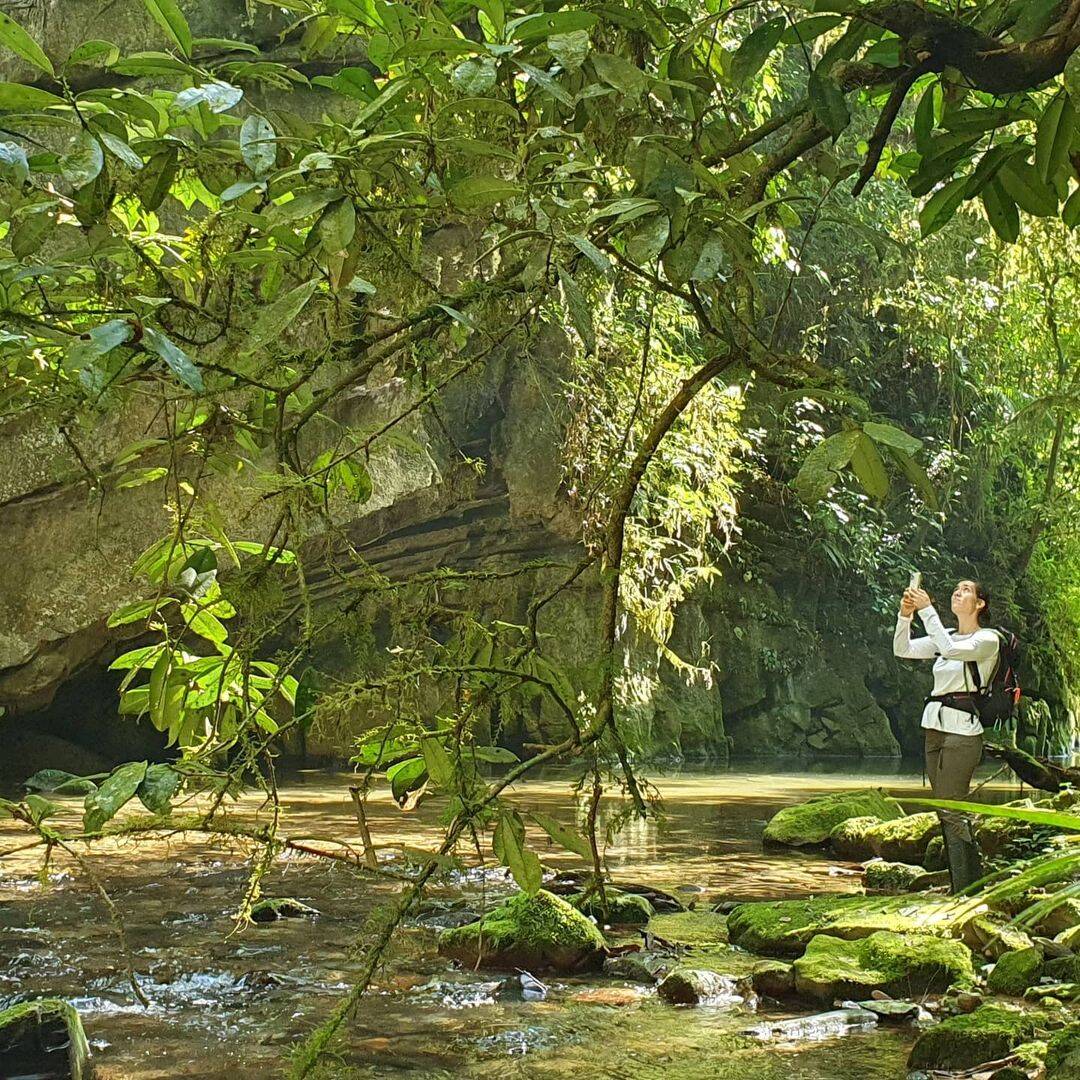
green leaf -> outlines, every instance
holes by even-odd
[[[525,830],[523,821],[517,811],[504,811],[499,818],[493,835],[493,851],[502,864],[508,868],[520,888],[528,895],[533,896],[539,891],[542,881],[542,872],[539,860],[535,853],[525,847]]]
[[[530,815],[535,822],[560,846],[586,859],[592,859],[591,850],[587,839],[574,829],[563,825],[555,819],[545,814],[534,811]]]
[[[558,272],[564,298],[574,327],[581,338],[587,353],[595,352],[596,342],[591,309],[582,292],[570,273],[560,266]]]
[[[128,167],[134,171],[140,171],[144,166],[143,159],[131,147],[126,141],[108,132],[98,131],[97,136],[108,150]]]
[[[215,643],[224,643],[228,638],[228,630],[220,620],[208,610],[204,609],[199,611],[190,619],[188,626],[191,631],[203,638]]]
[[[88,833],[98,833],[135,794],[147,773],[147,762],[130,762],[119,767],[94,791],[88,794],[84,803],[83,830]]]
[[[849,463],[863,432],[854,430],[841,432],[822,441],[807,456],[793,482],[793,486],[799,498],[804,502],[811,505],[817,503],[828,494],[842,469]]]
[[[273,169],[276,162],[276,146],[274,129],[266,118],[258,114],[254,113],[246,117],[241,127],[239,138],[241,155],[245,163],[256,177],[260,178]]]
[[[174,108],[180,111],[185,111],[204,104],[215,114],[226,112],[240,102],[243,97],[243,90],[230,84],[216,80],[178,92],[173,101]]]
[[[1075,228],[1080,222],[1080,187],[1077,187],[1067,199],[1062,209],[1061,215],[1063,223],[1070,229]]]
[[[949,810],[979,816],[995,817],[1021,821],[1031,824],[1080,832],[1080,815],[1063,812],[1019,807],[1013,807],[954,800],[920,799],[905,799],[904,801],[939,809]]]
[[[814,116],[832,133],[834,143],[850,122],[850,115],[843,93],[835,82],[815,69],[809,77],[807,86],[808,96]]]
[[[637,100],[648,86],[648,78],[642,70],[625,57],[607,53],[592,53],[591,63],[597,75],[602,81],[615,88],[629,100]]]
[[[533,41],[559,34],[565,34],[578,30],[589,30],[597,23],[596,14],[580,10],[567,10],[526,16],[511,21],[506,28],[509,38],[522,43]]]
[[[897,448],[890,446],[889,451],[901,468],[912,487],[930,509],[937,510],[939,503],[936,491],[925,470],[916,462],[912,456]]]
[[[898,449],[908,454],[916,454],[922,445],[922,441],[907,432],[893,425],[885,423],[867,421],[862,424],[863,431],[877,443]]]
[[[185,386],[197,393],[203,392],[204,386],[201,373],[185,352],[163,333],[150,327],[146,327],[143,332],[142,343],[144,348],[158,355]]]
[[[599,271],[605,275],[610,275],[612,268],[611,262],[607,255],[598,248],[585,236],[581,234],[571,234],[567,238],[580,252],[588,258]]]
[[[864,434],[856,441],[851,458],[850,465],[862,487],[871,498],[879,502],[888,496],[890,485],[883,461],[872,439]]]
[[[785,27],[779,39],[780,44],[796,45],[808,43],[837,26],[843,21],[843,17],[838,15],[818,15],[800,21]]]
[[[412,80],[408,78],[397,78],[386,84],[381,92],[358,113],[353,122],[354,126],[358,129],[364,128],[369,120],[375,117],[389,104],[407,89],[412,86]]]
[[[358,67],[346,67],[337,72],[329,81],[329,85],[337,92],[364,102],[368,102],[378,97],[379,91],[373,77],[366,69]]]
[[[181,776],[167,764],[152,764],[147,767],[145,775],[136,792],[137,796],[146,808],[154,814],[163,815],[169,813],[173,797],[180,786]]]
[[[768,56],[780,41],[787,25],[785,17],[776,17],[757,27],[742,41],[732,58],[730,69],[732,79],[737,85],[743,83],[760,70]]]
[[[914,122],[914,132],[917,150],[921,154],[925,155],[930,147],[933,131],[937,123],[937,119],[940,113],[943,94],[940,82],[935,81],[928,86],[920,98],[916,111]]]
[[[547,47],[563,69],[567,71],[576,72],[581,68],[590,51],[591,44],[589,32],[584,29],[580,29],[550,36],[547,41]]]
[[[1022,209],[1036,216],[1056,216],[1058,211],[1058,199],[1054,190],[1042,180],[1034,166],[1014,158],[1005,164],[998,172],[997,179],[1005,193]]]
[[[464,94],[474,96],[483,96],[493,89],[497,80],[497,66],[493,57],[487,56],[469,58],[456,67],[451,76],[451,81],[455,89]]]
[[[920,231],[923,237],[928,236],[942,227],[951,219],[962,202],[969,180],[969,176],[962,176],[953,179],[943,186],[928,199],[919,214]]]
[[[426,763],[422,757],[412,757],[393,765],[387,769],[387,777],[391,784],[391,789],[394,799],[400,804],[404,802],[410,792],[422,786],[428,779]]]
[[[521,190],[520,185],[492,176],[472,176],[459,181],[449,189],[448,196],[452,204],[461,211],[475,212],[500,203],[519,194]]]
[[[651,263],[659,256],[668,240],[670,231],[670,222],[667,214],[659,214],[645,220],[634,232],[627,243],[627,256],[641,267]]]
[[[177,46],[185,57],[190,57],[192,52],[192,35],[187,21],[174,0],[144,0],[145,6],[153,18]]]
[[[1008,196],[998,180],[995,178],[990,180],[981,192],[981,198],[989,223],[998,237],[1006,243],[1014,243],[1018,239],[1020,230],[1019,212],[1016,203]],[[1063,210],[1063,221],[1066,216]]]
[[[97,785],[90,777],[82,777],[65,771],[53,769],[45,769],[37,772],[24,781],[24,785],[28,790],[58,794],[86,794],[96,789]]]
[[[120,50],[113,42],[95,39],[83,42],[72,51],[64,62],[65,67],[80,65],[92,65],[110,66],[118,60],[120,55]]]
[[[39,824],[46,818],[60,812],[61,807],[55,803],[37,794],[28,794],[24,801],[30,812],[31,821],[35,824]]]
[[[95,180],[102,170],[104,163],[104,157],[101,145],[98,139],[86,129],[81,129],[73,140],[72,147],[61,160],[61,172],[65,180],[74,188],[81,188]]]
[[[286,329],[298,316],[310,300],[319,285],[318,279],[312,279],[284,294],[262,311],[251,330],[244,349],[244,354],[249,355],[269,341],[277,340]]]
[[[25,151],[19,144],[12,142],[0,142],[0,178],[20,188],[29,177],[29,165]]]
[[[55,95],[32,86],[16,83],[0,82],[0,111],[15,111],[36,112],[53,106],[65,104],[63,99]]]
[[[427,736],[421,739],[421,749],[429,777],[438,786],[445,789],[453,788],[454,771],[453,764],[441,741],[433,736]]]
[[[56,219],[48,207],[21,214],[13,226],[9,235],[9,240],[14,256],[20,260],[25,259],[40,249],[46,238],[56,225]]]
[[[351,197],[346,196],[326,208],[315,225],[315,230],[325,251],[332,254],[345,250],[351,242],[355,234],[356,224],[356,216],[355,205]]]
[[[518,60],[517,66],[528,75],[530,83],[534,83],[564,105],[572,108],[575,103],[573,96],[566,91],[550,74],[534,66]]]
[[[1043,182],[1049,183],[1068,162],[1070,149],[1076,130],[1077,112],[1067,92],[1062,88],[1048,103],[1038,124],[1035,145],[1035,166]]]
[[[118,608],[108,617],[107,626],[111,628],[147,619],[158,608],[158,601],[152,600],[138,601]]]
[[[0,43],[7,47],[28,62],[51,76],[55,75],[54,66],[31,35],[5,13],[0,12]]]
[[[152,155],[139,175],[138,194],[145,208],[152,211],[158,209],[169,191],[178,171],[178,150],[171,147],[165,151]]]

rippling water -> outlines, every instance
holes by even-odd
[[[184,833],[151,842],[114,841],[94,846],[84,860],[115,902],[149,1007],[136,1003],[124,971],[114,927],[83,869],[57,856],[43,881],[37,851],[21,852],[0,860],[0,999],[51,993],[73,999],[82,1012],[102,1077],[242,1080],[279,1075],[295,1045],[329,1012],[358,969],[367,916],[395,895],[396,887],[310,857],[284,857],[265,882],[264,894],[294,896],[322,912],[315,920],[287,920],[231,933],[249,868],[248,855]],[[449,910],[496,899],[511,889],[503,873],[463,851],[468,867],[444,874],[427,893],[437,909],[412,920],[397,936],[391,956],[349,1028],[340,1077],[476,1077],[748,1078],[752,1080],[880,1080],[902,1076],[908,1036],[889,1030],[799,1046],[749,1047],[733,1037],[750,1020],[731,1009],[679,1009],[659,1004],[651,990],[591,996],[581,991],[625,985],[595,978],[552,980],[546,1002],[501,1001],[493,976],[454,970],[434,954],[434,927]],[[608,845],[607,860],[614,877],[659,886],[701,903],[856,890],[860,879],[822,855],[761,853],[760,835],[767,819],[783,805],[851,786],[880,785],[901,797],[923,794],[921,777],[889,762],[782,774],[754,765],[718,770],[689,768],[648,773],[663,801],[663,819],[630,823]],[[291,836],[359,838],[348,791],[351,775],[308,771],[283,784],[284,830]],[[401,814],[384,793],[370,803],[370,826],[388,866],[405,867],[394,845],[434,848],[442,799],[433,799],[411,814]],[[575,813],[574,774],[558,768],[518,786],[511,797],[521,809],[538,809],[569,822]],[[538,835],[532,838],[546,866],[556,871],[582,864]],[[0,824],[0,851],[18,846],[19,834]],[[258,821],[258,804],[246,800],[232,812]],[[623,805],[615,795],[604,803],[607,820]],[[992,798],[1016,797],[1008,788],[986,788]]]

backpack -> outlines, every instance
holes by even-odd
[[[1020,642],[1015,634],[1002,628],[993,628],[1000,642],[996,664],[986,685],[982,684],[981,674],[977,663],[973,661],[966,662],[975,690],[975,702],[981,723],[995,726],[1013,717],[1021,695],[1017,669],[1019,662]]]

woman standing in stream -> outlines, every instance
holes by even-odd
[[[1000,646],[999,634],[983,625],[989,613],[988,591],[977,581],[961,580],[952,593],[951,609],[958,623],[956,631],[945,628],[926,591],[918,587],[904,591],[894,634],[894,655],[905,659],[934,660],[934,685],[923,710],[921,726],[924,730],[926,769],[935,798],[961,800],[968,795],[971,778],[983,755],[983,730],[976,702],[977,687],[989,685],[997,663]],[[953,893],[961,890],[982,876],[980,853],[967,818],[951,812],[939,812]],[[927,634],[912,640],[911,629],[913,614],[917,612]],[[979,682],[973,680],[970,664],[978,665]]]

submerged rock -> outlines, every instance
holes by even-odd
[[[984,1005],[970,1014],[952,1017],[922,1033],[912,1048],[908,1063],[910,1068],[962,1070],[1004,1057],[1016,1047],[1030,1040],[1038,1030],[1038,1019],[1032,1015],[1000,1005]]]
[[[650,984],[654,983],[668,971],[671,965],[671,960],[645,952],[632,952],[606,958],[603,963],[602,970],[605,975],[630,981]]]
[[[550,970],[565,972],[598,969],[603,961],[605,945],[602,935],[588,918],[567,902],[545,890],[541,890],[533,897],[519,892],[478,921],[462,927],[443,930],[438,937],[439,952],[469,965],[500,969]]]
[[[654,915],[648,922],[647,931],[649,935],[669,944],[690,947],[704,947],[725,944],[728,940],[727,916],[707,911],[687,911],[671,914]]]
[[[872,1012],[881,1022],[890,1023],[907,1023],[930,1016],[917,1002],[887,999],[880,1000],[872,999],[863,1001],[845,1001],[841,1003],[843,1008],[857,1008]]]
[[[817,1002],[831,1002],[839,998],[856,998],[878,990],[891,995],[921,995],[945,990],[953,985],[969,986],[975,979],[971,953],[962,942],[923,934],[900,934],[882,931],[854,942],[826,935],[816,936],[810,941],[804,954],[793,963],[796,993]]]
[[[1048,1044],[1045,1064],[1046,1080],[1080,1080],[1080,1023],[1074,1023],[1064,1028],[1051,1037]]]
[[[91,1072],[89,1047],[79,1014],[69,1002],[53,997],[13,1005],[0,1011],[0,1068],[4,1077],[64,1076],[76,1080],[89,1080]]]
[[[644,926],[654,914],[653,906],[645,896],[633,893],[627,893],[614,889],[606,889],[606,895],[608,904],[606,913],[601,903],[599,896],[595,893],[587,897],[580,895],[571,899],[571,903],[586,915],[595,919],[598,923],[616,926]]]
[[[928,933],[937,936],[949,936],[957,921],[970,907],[970,900],[916,894],[899,897],[830,896],[791,901],[750,903],[740,905],[726,918],[730,944],[764,955],[782,957],[800,957],[811,938],[822,933],[853,941],[883,930],[901,933]]]
[[[867,1031],[877,1026],[876,1014],[860,1008],[844,1008],[806,1017],[759,1024],[743,1030],[743,1034],[765,1041],[802,1041],[833,1038],[844,1034]]]
[[[825,843],[836,826],[850,818],[871,817],[881,821],[903,816],[903,811],[899,804],[877,788],[831,794],[780,810],[767,824],[763,837],[764,843],[786,846],[811,846]]]
[[[987,987],[993,993],[1021,997],[1027,989],[1039,981],[1044,963],[1043,953],[1036,946],[1005,952],[999,958],[987,978]]]
[[[320,914],[318,910],[293,898],[265,898],[258,901],[252,906],[250,917],[252,922],[261,924],[273,922],[282,919],[305,918],[316,917]]]
[[[679,966],[670,971],[657,985],[658,996],[669,1004],[684,1005],[717,1004],[741,1004],[750,992],[749,981],[722,974],[709,970]]]

